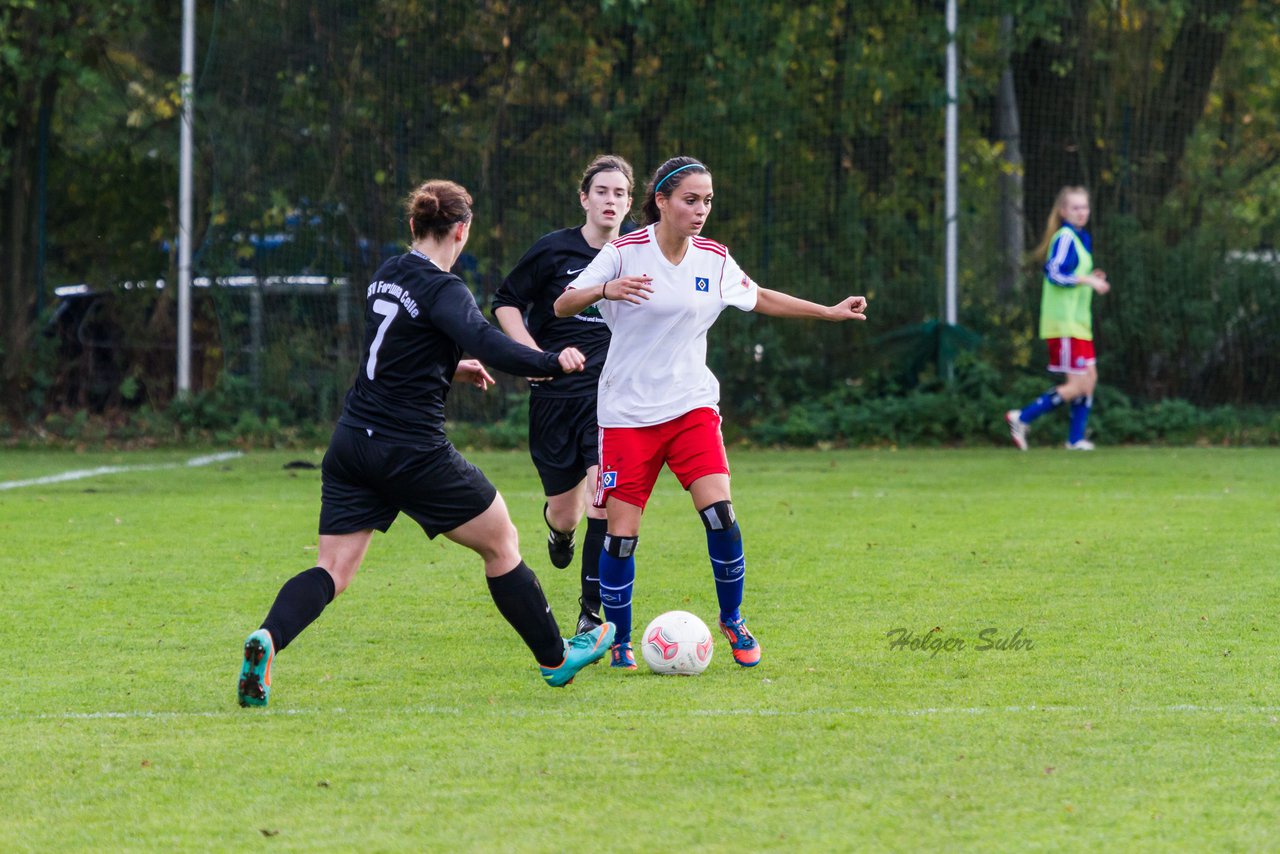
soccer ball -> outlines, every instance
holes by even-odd
[[[698,675],[703,672],[711,661],[713,650],[712,635],[705,623],[692,613],[677,610],[663,613],[650,622],[643,633],[641,649],[644,660],[656,674]]]

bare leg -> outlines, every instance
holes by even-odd
[[[1095,365],[1090,365],[1085,373],[1075,374],[1069,374],[1065,383],[1057,387],[1057,392],[1064,402],[1069,402],[1079,397],[1092,395],[1096,386],[1098,377]]]
[[[586,487],[588,480],[594,485],[594,478],[588,477],[569,490],[560,494],[547,496],[546,522],[554,529],[561,532],[570,532],[575,530],[588,507]]]
[[[372,528],[353,533],[338,535],[320,535],[319,540],[317,564],[327,570],[334,580],[335,596],[341,593],[348,587],[358,570],[368,549],[373,533]]]
[[[638,506],[611,497],[606,500],[606,509],[609,534],[618,537],[634,537],[638,536],[643,510]]]
[[[444,533],[445,537],[474,551],[483,558],[486,577],[493,578],[504,575],[517,567],[522,561],[519,549],[518,533],[510,517],[501,494],[495,496],[493,503],[483,513],[457,528]]]
[[[717,502],[731,500],[730,487],[730,477],[726,474],[714,474],[704,476],[696,480],[690,485],[689,492],[696,510],[699,510]]]

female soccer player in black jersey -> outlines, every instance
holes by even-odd
[[[513,342],[485,320],[465,284],[449,272],[470,234],[472,196],[452,181],[431,180],[416,188],[407,202],[413,249],[382,264],[366,291],[364,357],[323,461],[317,565],[285,582],[261,627],[247,638],[237,691],[240,705],[266,705],[269,699],[272,661],[349,584],[359,568],[375,529],[385,532],[401,511],[413,518],[430,538],[442,534],[480,554],[494,603],[534,653],[546,682],[554,687],[567,684],[578,670],[603,656],[614,636],[611,623],[564,641],[536,577],[520,556],[517,533],[501,496],[483,474],[456,451],[444,433],[445,401],[453,379],[485,387],[494,381],[480,361],[460,359],[465,351],[513,374],[555,377],[583,370],[584,356],[573,347],[542,353]]]
[[[585,224],[552,232],[539,239],[519,261],[494,296],[494,314],[505,332],[514,339],[532,348],[547,350],[573,347],[583,351],[587,362],[582,372],[553,379],[530,378],[529,450],[545,491],[544,519],[549,528],[548,548],[552,564],[563,569],[573,560],[576,528],[586,511],[587,527],[582,557],[579,633],[600,625],[599,557],[606,531],[605,511],[590,504],[598,469],[596,404],[598,382],[611,339],[608,327],[594,304],[568,318],[557,318],[553,303],[607,243],[617,237],[631,205],[633,180],[631,165],[619,155],[600,155],[587,166],[579,184],[579,200],[585,214]]]

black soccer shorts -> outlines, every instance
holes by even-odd
[[[413,518],[430,538],[463,525],[490,508],[498,491],[480,470],[466,460],[451,444],[429,450],[382,440],[362,429],[338,424],[322,463],[322,502],[318,533],[337,535],[372,529],[386,532],[401,511]]]
[[[548,398],[533,396],[530,401],[529,438],[530,454],[540,477],[546,496],[557,495],[571,490],[583,480],[589,467],[598,465],[598,429],[596,419],[596,395],[568,398]]]

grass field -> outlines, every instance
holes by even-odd
[[[1276,676],[1277,559],[1280,554],[1280,450],[1104,449],[1092,455],[1049,450],[731,452],[748,561],[746,614],[765,651],[761,667],[739,670],[719,643],[710,670],[695,679],[589,669],[565,690],[549,690],[488,597],[478,558],[442,539],[430,543],[407,518],[376,540],[354,586],[276,660],[271,708],[242,710],[233,701],[240,643],[262,618],[282,581],[313,563],[320,473],[282,467],[317,452],[260,452],[199,467],[177,466],[196,452],[86,454],[4,451],[0,459],[0,642],[0,851],[31,850],[932,850],[1265,850],[1280,847],[1280,697]],[[635,609],[639,626],[663,609],[688,608],[713,624],[716,607],[701,525],[674,481],[665,474],[642,529]],[[540,489],[524,453],[470,454],[504,493],[563,628],[574,619],[577,571],[551,569],[542,542]],[[12,482],[106,466],[153,468],[12,488]],[[923,649],[892,645],[898,628],[926,641]]]

